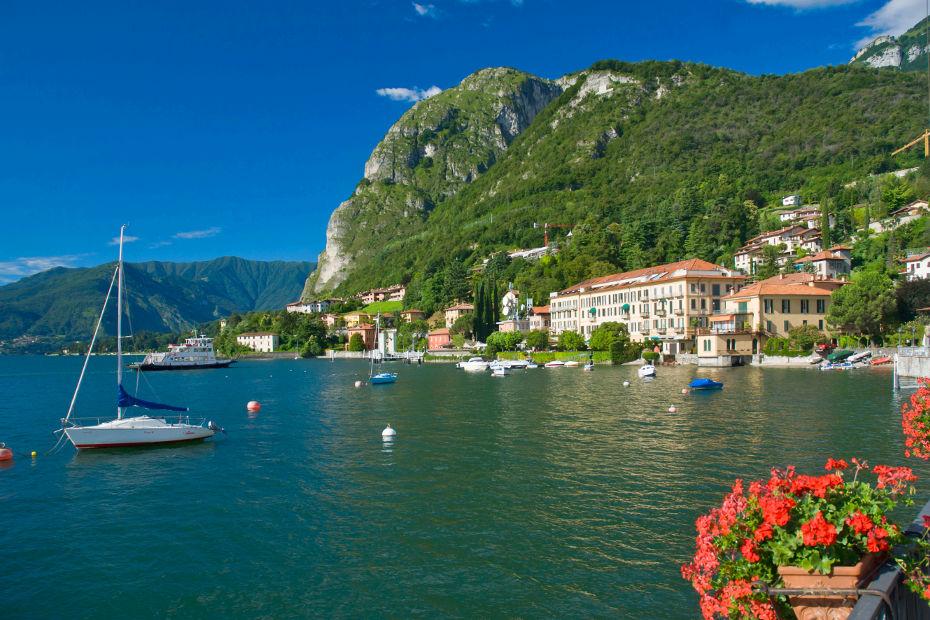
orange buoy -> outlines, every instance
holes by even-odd
[[[13,453],[11,449],[5,447],[6,444],[0,443],[0,461],[9,461],[13,459]]]
[[[256,412],[260,410],[261,408],[261,404],[257,401],[252,400],[254,401],[249,401],[247,405],[247,410],[251,412]]]

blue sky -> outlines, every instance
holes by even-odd
[[[900,33],[923,16],[925,0],[446,0],[268,1],[55,2],[7,0],[0,5],[0,203],[5,241],[0,248],[0,284],[55,265],[94,265],[114,258],[113,236],[125,221],[134,240],[126,249],[128,260],[200,260],[227,254],[259,259],[314,259],[325,243],[325,227],[331,212],[355,187],[369,152],[413,99],[451,86],[481,67],[508,65],[551,79],[605,58],[631,60],[676,58],[725,66],[755,74],[794,72],[821,65],[847,62],[859,41],[879,33]]]

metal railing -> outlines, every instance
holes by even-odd
[[[161,420],[168,424],[183,424],[197,426],[203,426],[206,422],[206,418],[198,418],[187,415],[169,415],[147,414],[150,419]],[[107,422],[115,421],[115,417],[73,417],[68,420],[69,426],[78,427],[95,426]],[[122,419],[131,419],[138,416],[127,416]]]
[[[892,560],[880,568],[873,580],[863,588],[868,591],[861,595],[847,620],[930,620],[930,606],[904,584],[902,571]],[[928,502],[905,532],[907,536],[916,538],[924,533],[923,516],[930,515],[930,502]]]
[[[897,350],[898,355],[905,357],[926,356],[930,355],[930,349],[927,347],[899,347]]]

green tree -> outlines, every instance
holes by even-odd
[[[823,339],[823,333],[812,325],[799,325],[789,329],[789,334],[788,338],[792,349],[805,352],[811,351],[814,345]]]
[[[773,245],[765,244],[762,249],[762,262],[757,271],[757,276],[761,279],[773,277],[779,273],[779,267],[778,263],[781,253],[785,248],[784,244]]]
[[[364,341],[362,335],[358,333],[353,333],[349,340],[348,350],[354,352],[365,351],[365,346]]]
[[[629,334],[627,328],[624,324],[617,322],[605,322],[599,326],[592,332],[589,343],[591,349],[597,351],[609,351],[613,342],[620,342],[624,346],[629,343]]]
[[[896,304],[891,279],[883,273],[875,271],[865,271],[856,275],[852,282],[834,291],[831,297],[831,304],[827,319],[830,324],[847,330],[852,330],[872,336],[878,335],[895,310]]]
[[[526,348],[538,351],[543,350],[547,350],[549,346],[549,335],[547,331],[541,330],[532,330],[526,334]]]
[[[583,351],[587,349],[583,336],[577,332],[571,331],[564,331],[559,334],[558,343],[558,349],[562,351]]]
[[[897,313],[898,320],[904,322],[914,319],[917,315],[917,309],[930,307],[930,280],[918,279],[917,280],[905,281],[899,283],[895,290]]]
[[[453,334],[460,334],[466,337],[471,337],[474,332],[474,325],[475,315],[472,313],[465,313],[455,320],[450,329]]]
[[[498,332],[491,333],[488,337],[486,343],[489,347],[493,347],[497,351],[515,351],[524,338],[522,332]]]

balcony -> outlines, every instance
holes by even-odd
[[[673,311],[675,315],[679,316],[683,316],[684,314],[684,310],[682,307],[678,307],[673,310]]]
[[[656,327],[651,329],[653,332],[658,334],[663,335],[667,333],[667,328],[665,327]]]
[[[655,310],[655,315],[661,317],[667,316],[666,315],[666,310],[664,307],[660,307],[656,309]]]

